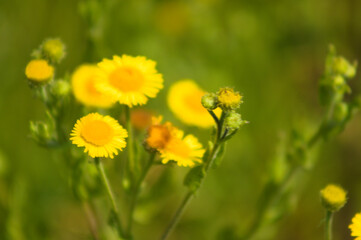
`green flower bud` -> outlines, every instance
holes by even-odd
[[[335,105],[335,106],[333,114],[333,120],[337,121],[338,122],[342,122],[347,117],[349,109],[347,104],[343,102],[340,102]]]
[[[41,47],[43,55],[49,59],[52,62],[58,63],[64,58],[65,54],[65,46],[60,39],[56,38],[57,39],[48,39],[44,41]]]
[[[241,114],[234,112],[230,112],[227,116],[224,121],[226,128],[233,130],[234,130],[238,129],[247,122],[242,120],[241,115]]]
[[[208,110],[215,110],[213,109],[217,108],[217,95],[213,93],[207,93],[202,97],[201,102],[204,108],[206,108]]]
[[[333,63],[332,68],[335,74],[339,74],[344,76],[348,78],[351,78],[355,76],[356,72],[356,64],[350,64],[345,58],[341,57],[336,57],[333,59]]]
[[[52,86],[51,91],[55,96],[62,97],[68,95],[70,92],[70,85],[68,81],[62,80],[56,80]]]
[[[346,192],[342,187],[332,184],[330,184],[320,191],[321,200],[322,204],[328,211],[333,212],[337,211],[343,207],[346,203],[347,201]]]
[[[39,143],[43,143],[47,141],[51,138],[49,127],[46,123],[40,122],[36,122],[30,121],[30,132],[33,138]]]

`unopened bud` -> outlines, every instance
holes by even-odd
[[[332,67],[335,74],[339,74],[344,76],[348,78],[351,78],[355,76],[356,70],[356,64],[350,64],[345,58],[341,57],[335,57],[333,61],[333,63]]]
[[[42,122],[36,122],[30,121],[30,132],[33,138],[37,141],[41,143],[45,142],[51,138],[50,132],[49,128],[47,124]]]
[[[217,108],[217,95],[213,93],[207,93],[202,97],[201,102],[204,108],[206,108],[208,110],[215,110],[213,109]]]
[[[235,130],[239,128],[247,122],[243,120],[242,121],[241,114],[234,112],[230,112],[226,118],[225,119],[225,125],[228,129]]]
[[[68,95],[70,91],[70,84],[65,80],[59,80],[55,81],[51,88],[51,92],[56,96],[61,97]]]
[[[42,51],[42,52],[44,55],[46,57],[52,62],[58,63],[64,58],[65,54],[65,46],[60,39],[56,38],[54,39],[48,39],[44,41],[41,47]]]
[[[333,114],[333,119],[338,122],[342,122],[347,117],[349,109],[347,104],[343,102],[340,102],[335,105],[335,106]]]
[[[346,203],[347,201],[346,192],[342,187],[332,184],[330,184],[320,191],[321,199],[321,201],[323,205],[328,211],[333,212],[337,211],[343,207]]]

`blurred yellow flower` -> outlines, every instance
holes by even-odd
[[[100,81],[99,77],[102,73],[100,69],[95,65],[82,65],[76,69],[72,76],[72,87],[75,98],[84,105],[94,107],[104,107],[102,108],[110,107],[114,103],[110,97],[104,94],[97,89],[96,86]]]
[[[43,82],[48,80],[52,78],[54,73],[54,69],[51,65],[50,66],[46,60],[38,59],[34,59],[36,60],[31,60],[27,65],[25,71],[26,77],[31,80],[38,82]]]
[[[206,109],[202,106],[201,101],[202,97],[205,93],[194,81],[190,80],[182,80],[173,84],[170,89],[168,95],[168,104],[172,112],[182,121],[187,124],[205,128],[213,126],[215,123],[211,116]],[[214,110],[217,115],[220,115],[221,110],[218,108]]]
[[[108,157],[112,158],[118,154],[118,150],[122,150],[126,145],[125,139],[128,135],[127,132],[116,120],[109,116],[103,116],[97,113],[90,113],[77,121],[72,131],[70,141],[79,147],[85,147],[84,152],[88,152],[88,153],[92,158],[99,157]]]
[[[154,98],[163,86],[163,79],[162,75],[158,73],[155,67],[156,66],[156,62],[149,60],[141,56],[135,57],[124,55],[122,57],[114,56],[112,60],[108,59],[103,59],[103,61],[98,64],[103,73],[101,76],[102,82],[98,85],[100,90],[110,96],[121,104],[125,104],[132,108],[135,105],[144,105],[148,100],[148,98]]]
[[[163,150],[173,136],[176,129],[170,122],[167,122],[163,124],[161,124],[162,117],[158,117],[158,118],[153,117],[152,121],[152,125],[148,128],[147,136],[145,141],[147,146],[152,149],[158,150],[159,151]]]
[[[326,209],[333,212],[333,211],[337,211],[345,205],[347,201],[346,195],[346,191],[342,188],[338,186],[333,184],[328,184],[325,188],[321,190],[320,195],[321,193],[321,200]]]
[[[352,220],[352,224],[349,225],[349,227],[351,231],[351,236],[356,237],[358,237],[354,240],[361,240],[361,213],[357,213],[353,218]]]
[[[171,137],[165,146],[164,149],[160,150],[160,155],[162,159],[162,163],[166,164],[168,162],[172,160],[176,162],[178,166],[191,167],[195,166],[196,163],[202,163],[202,158],[205,152],[201,143],[199,143],[198,139],[192,135],[188,135],[184,137],[184,132],[180,130],[176,129],[175,135]]]

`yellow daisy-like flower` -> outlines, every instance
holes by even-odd
[[[82,65],[76,69],[72,76],[72,87],[75,98],[84,105],[94,107],[99,107],[106,108],[112,106],[113,102],[111,98],[98,90],[95,86],[101,81],[98,77],[102,75],[102,71],[95,65],[90,65],[84,64],[86,65]]]
[[[88,153],[92,158],[99,157],[108,157],[112,158],[118,154],[118,149],[121,151],[126,145],[125,139],[128,135],[126,130],[120,125],[119,125],[118,121],[109,116],[103,116],[97,113],[91,113],[86,116],[78,120],[74,127],[72,131],[70,141],[79,147],[85,147],[84,152],[88,152]]]
[[[148,98],[154,98],[163,86],[163,80],[162,75],[158,73],[155,67],[156,66],[156,62],[149,60],[142,56],[134,57],[123,55],[122,57],[114,56],[112,60],[108,59],[104,59],[98,65],[103,72],[101,79],[102,79],[102,83],[98,85],[100,90],[110,96],[121,104],[125,104],[132,108],[135,105],[144,105],[148,100]]]
[[[354,240],[361,240],[361,213],[357,213],[353,218],[352,220],[352,224],[349,225],[349,227],[351,231],[351,236],[356,237],[356,239]]]
[[[187,124],[205,128],[213,126],[215,123],[211,116],[206,109],[202,106],[201,101],[202,97],[205,93],[194,81],[190,80],[182,80],[173,84],[170,89],[168,95],[168,104],[172,112],[182,121]],[[215,111],[216,115],[220,115],[221,111],[218,107]]]
[[[43,82],[48,80],[52,78],[54,73],[54,69],[51,65],[50,66],[46,60],[38,59],[34,59],[36,60],[31,60],[27,65],[25,71],[26,77],[30,80],[32,80],[36,82]]]
[[[333,184],[330,184],[320,191],[322,204],[323,204],[326,209],[333,212],[337,211],[345,205],[347,201],[346,195],[346,191],[342,188],[338,186]]]
[[[151,149],[154,149],[159,151],[163,150],[171,139],[171,138],[175,137],[175,132],[178,130],[169,122],[167,122],[163,124],[161,124],[162,118],[160,115],[158,118],[154,117],[152,119],[152,124],[148,129],[147,136],[145,142],[147,146]]]
[[[188,135],[184,137],[184,132],[180,130],[176,129],[174,137],[170,138],[166,145],[165,145],[164,149],[160,150],[160,155],[162,159],[162,163],[165,164],[172,160],[176,162],[178,166],[191,167],[195,166],[196,163],[202,163],[202,158],[205,152],[201,143],[199,143],[198,139],[192,135]]]

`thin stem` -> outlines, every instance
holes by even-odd
[[[87,202],[83,201],[82,204],[86,217],[88,221],[89,226],[91,234],[94,240],[99,240],[97,225],[96,218],[94,215],[94,213],[91,208]]]
[[[125,107],[125,112],[126,122],[128,134],[128,144],[127,148],[128,152],[128,157],[129,169],[132,177],[134,177],[135,165],[134,152],[133,133],[133,129],[131,123],[131,116],[130,109],[126,104]]]
[[[94,158],[95,162],[95,164],[101,177],[103,183],[106,189],[106,191],[111,202],[112,209],[114,216],[115,214],[114,218],[118,232],[119,236],[122,237],[124,236],[124,232],[122,228],[121,219],[120,221],[119,211],[115,200],[113,192],[110,185],[106,174],[102,163],[100,160],[100,158]]]
[[[161,240],[166,240],[169,236],[175,227],[178,223],[185,209],[193,197],[193,192],[189,191],[188,192],[182,202],[178,208],[176,212],[168,226],[163,234],[161,238]]]
[[[212,110],[208,110],[208,111],[216,123],[218,127],[219,124],[219,119],[218,118]]]
[[[181,217],[185,209],[194,196],[195,192],[189,190],[186,194],[177,210],[164,232],[161,238],[161,240],[166,240],[180,220]],[[223,112],[221,118],[219,122],[215,121],[217,122],[217,131],[213,146],[209,155],[208,159],[206,159],[204,168],[205,170],[205,175],[203,179],[201,181],[200,185],[202,184],[206,176],[216,157],[220,144],[220,140],[222,128],[223,121],[225,116]]]
[[[333,213],[330,211],[326,210],[325,225],[325,239],[328,240],[332,240],[332,227]]]
[[[150,154],[150,158],[142,173],[133,190],[130,203],[130,206],[128,218],[128,224],[126,232],[126,236],[132,235],[131,234],[132,226],[133,222],[133,218],[134,212],[137,202],[139,196],[140,188],[152,165],[153,165],[156,154],[155,152],[154,152]]]

